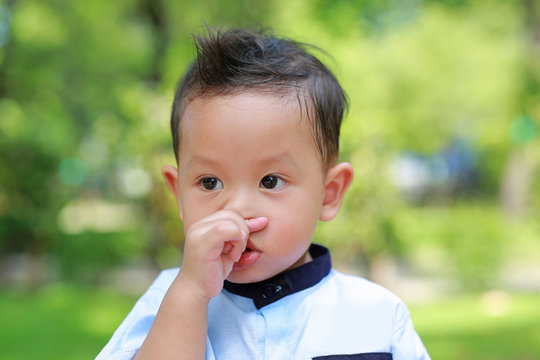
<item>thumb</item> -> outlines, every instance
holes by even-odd
[[[258,218],[254,218],[246,220],[245,220],[247,225],[250,232],[254,232],[259,231],[263,229],[267,226],[269,222],[267,218],[265,217],[256,217]]]

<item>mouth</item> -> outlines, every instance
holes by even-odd
[[[252,241],[251,239],[248,239],[244,252],[251,252],[256,251],[260,252],[260,251],[255,245]]]
[[[250,240],[248,240],[248,243],[238,262],[234,263],[233,269],[237,271],[246,269],[252,266],[260,260],[261,254],[260,250],[252,244]]]

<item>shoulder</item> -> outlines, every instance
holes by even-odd
[[[342,295],[348,297],[353,297],[356,299],[360,298],[366,300],[370,300],[378,302],[381,301],[396,303],[402,302],[401,299],[389,290],[380,285],[358,276],[348,275],[332,269],[328,277],[328,281],[330,285],[334,286],[336,291],[337,291]]]
[[[380,285],[358,276],[348,275],[332,269],[327,278],[324,286],[326,294],[335,294],[331,296],[337,304],[346,308],[355,309],[364,314],[368,313],[372,314],[383,314],[390,317],[395,326],[404,321],[410,316],[409,311],[404,303],[399,297],[389,290]]]
[[[389,290],[364,278],[348,275],[332,270],[327,277],[325,283],[321,288],[325,295],[317,298],[331,298],[334,306],[326,306],[325,310],[332,314],[331,318],[339,318],[344,319],[340,323],[347,330],[339,334],[345,338],[348,332],[355,333],[360,339],[368,339],[370,344],[382,344],[380,349],[388,349],[393,355],[393,359],[419,359],[428,360],[429,356],[414,329],[408,308],[401,299]]]
[[[408,330],[406,336],[401,336],[403,329],[409,329],[410,319],[409,312],[400,298],[387,289],[364,278],[344,274],[335,270],[331,270],[318,286],[307,292],[302,304],[309,310],[309,317],[310,331],[317,337],[325,337],[320,342],[325,344],[324,353],[333,353],[393,352],[394,346],[402,347],[396,339],[401,339],[406,344],[410,333]],[[415,357],[395,357],[394,358],[411,359]],[[326,344],[333,344],[327,349]],[[328,332],[329,327],[332,331]]]

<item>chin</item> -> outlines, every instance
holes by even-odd
[[[235,273],[231,273],[227,279],[229,281],[234,283],[243,284],[258,282],[267,279],[268,277],[252,275],[250,274],[242,274],[243,270]]]
[[[253,283],[265,280],[275,275],[276,274],[270,274],[266,272],[260,272],[253,268],[249,268],[243,270],[235,271],[231,272],[227,279],[227,280],[231,282],[240,284]]]

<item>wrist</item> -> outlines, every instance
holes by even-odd
[[[180,271],[168,290],[171,296],[180,301],[187,303],[192,306],[208,306],[209,303],[212,297],[207,295],[201,287],[196,280],[191,279]]]

